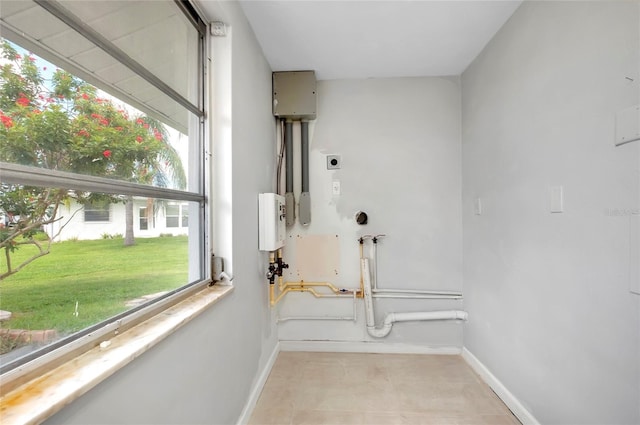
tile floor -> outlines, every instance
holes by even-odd
[[[249,425],[286,424],[290,425],[317,424],[361,424],[365,425],[408,424],[431,424],[454,425],[462,424],[519,425],[518,421],[496,395],[480,379],[460,356],[446,355],[375,354],[343,353],[280,352],[250,420]]]

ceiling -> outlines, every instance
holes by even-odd
[[[509,0],[479,1],[375,0],[342,1],[266,0],[239,0],[273,71],[304,70],[315,70],[318,80],[457,75],[461,74],[519,6],[521,1]]]

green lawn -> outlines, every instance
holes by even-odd
[[[125,302],[143,295],[174,289],[187,283],[188,275],[188,248],[187,237],[164,237],[160,238],[138,238],[134,246],[124,248],[122,239],[93,240],[89,241],[67,241],[52,244],[50,254],[36,260],[14,275],[0,281],[0,309],[13,312],[11,320],[2,323],[2,328],[35,330],[46,329],[56,329],[62,334],[74,332],[126,310]],[[20,256],[28,257],[30,247],[23,247],[16,253]],[[5,268],[3,251],[0,266]],[[73,313],[78,302],[78,316]]]

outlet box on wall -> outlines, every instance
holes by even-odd
[[[307,119],[312,120],[316,118],[316,79],[314,71],[289,71],[285,72],[273,72],[273,113],[276,117],[296,119]]]
[[[340,169],[341,167],[341,159],[339,155],[327,155],[327,169],[331,170],[332,169]]]

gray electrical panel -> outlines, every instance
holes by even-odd
[[[299,120],[303,119],[312,120],[316,118],[316,80],[314,71],[289,71],[285,72],[273,72],[273,114],[277,117]]]

